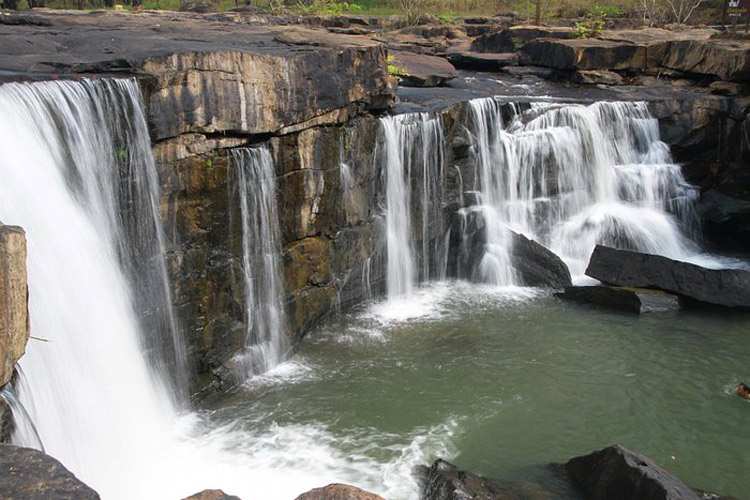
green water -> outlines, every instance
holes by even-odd
[[[660,316],[640,316],[563,302],[542,291],[500,291],[467,284],[438,284],[420,292],[420,296],[399,305],[381,304],[325,324],[304,340],[296,358],[265,379],[256,379],[244,390],[214,409],[211,419],[236,426],[273,444],[255,451],[281,467],[309,463],[324,480],[342,480],[378,491],[390,498],[412,498],[416,495],[410,468],[441,456],[466,469],[486,476],[523,481],[540,480],[558,498],[574,497],[539,467],[616,443],[638,450],[694,487],[740,498],[750,498],[750,403],[732,394],[738,381],[750,379],[750,314],[707,310]]]

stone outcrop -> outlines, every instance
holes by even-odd
[[[384,500],[383,498],[375,494],[350,485],[342,484],[331,484],[324,487],[314,489],[302,494],[295,499],[297,500]]]
[[[239,497],[232,495],[227,494],[221,490],[215,489],[207,489],[186,498],[182,500],[241,500]]]
[[[6,444],[0,444],[0,494],[3,498],[22,499],[41,498],[79,500],[96,500],[100,498],[96,492],[79,480],[59,462],[55,459],[39,451]]]
[[[495,32],[483,34],[477,37],[472,41],[471,50],[482,53],[492,53],[515,52],[519,50],[527,43],[533,40],[542,38],[565,39],[574,39],[575,29],[566,27],[548,27],[526,26],[521,26],[515,26]]]
[[[461,470],[454,465],[442,459],[438,459],[430,467],[422,466],[415,467],[415,474],[420,484],[420,499],[425,500],[459,500],[470,499],[493,500],[532,500],[549,498],[549,493],[534,485],[481,477],[468,471]]]
[[[573,483],[581,489],[590,500],[700,500],[704,497],[655,464],[645,456],[633,452],[619,445],[614,445],[587,455],[574,458],[567,462],[565,467]]]
[[[726,81],[750,81],[750,43],[746,41],[722,40],[699,41],[691,40],[681,40],[671,43],[665,55],[661,65],[668,68],[685,72],[714,76]]]
[[[656,290],[602,286],[579,286],[575,287],[566,287],[564,292],[556,294],[557,297],[567,300],[598,305],[613,309],[641,314],[656,313],[663,313],[680,309],[680,302],[677,296]]]
[[[612,285],[624,287],[655,288],[691,298],[701,302],[746,310],[750,309],[750,271],[731,269],[714,270],[660,256],[610,248],[598,245],[592,255],[586,271],[586,275]]]
[[[522,50],[521,61],[525,64],[549,67],[564,70],[619,70],[638,71],[646,68],[647,52],[645,46],[599,39],[584,39],[558,40],[540,39],[527,43]]]
[[[405,71],[406,75],[401,76],[402,80],[401,84],[406,86],[421,87],[432,87],[444,85],[448,81],[457,77],[458,75],[453,65],[444,58],[409,52],[404,52],[392,51],[388,54],[394,58],[392,64]]]
[[[0,387],[9,382],[12,376],[15,364],[25,351],[26,344],[29,338],[28,293],[26,266],[26,240],[24,231],[18,226],[7,226],[0,223]]]
[[[507,229],[507,237],[512,239],[512,247],[511,262],[522,284],[526,286],[561,288],[571,285],[571,277],[568,268],[560,258],[544,246],[520,234]],[[449,272],[453,275],[464,278],[475,278],[483,255],[486,242],[486,231],[484,217],[479,209],[471,208],[456,214],[451,232],[453,240]]]

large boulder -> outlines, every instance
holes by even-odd
[[[99,496],[95,491],[79,480],[59,462],[55,459],[39,451],[7,444],[0,444],[0,497],[11,499],[39,499],[80,500],[99,500]]]
[[[24,354],[26,345],[30,335],[28,309],[28,295],[26,265],[26,244],[25,233],[22,228],[14,226],[7,226],[0,223],[0,387],[9,382],[13,373],[15,363]]]
[[[649,313],[659,313],[677,310],[681,307],[677,296],[656,290],[602,286],[576,286],[565,288],[564,292],[556,294],[557,297],[568,300],[599,305],[610,308],[642,314]]]
[[[514,52],[519,50],[527,43],[533,40],[541,38],[570,39],[574,37],[575,30],[573,28],[561,27],[514,26],[497,32],[484,34],[477,37],[471,44],[471,50],[483,53],[491,53]]]
[[[573,458],[566,463],[566,469],[573,483],[583,491],[590,500],[698,500],[705,498],[655,464],[645,456],[633,452],[619,445],[614,445],[587,455]]]
[[[327,486],[311,490],[297,497],[296,500],[385,500],[380,496],[375,494],[350,485],[342,484],[331,484]]]
[[[511,232],[513,236],[513,253],[511,259],[514,267],[526,286],[559,288],[571,285],[571,277],[567,265],[555,254],[544,246],[533,240],[528,239],[522,234]]]
[[[665,55],[663,62],[664,67],[689,73],[712,75],[724,80],[733,81],[750,81],[750,41],[744,40],[717,40],[713,39],[708,41],[686,40],[678,41],[671,43]]]
[[[741,309],[750,309],[750,271],[731,269],[714,270],[688,263],[673,260],[666,257],[616,249],[598,245],[591,256],[586,275],[615,286],[647,288],[656,288],[688,297],[702,302]]]
[[[507,234],[511,241],[511,263],[525,286],[561,288],[572,285],[571,276],[566,264],[554,253],[539,243],[511,230],[506,228]],[[483,256],[487,238],[485,221],[480,209],[465,209],[456,214],[451,232],[451,251],[452,261],[448,263],[450,273],[458,277],[472,278],[476,276],[477,270]]]
[[[467,471],[460,470],[454,465],[442,459],[438,459],[430,467],[419,466],[414,470],[421,487],[420,499],[425,500],[463,500],[467,499],[488,500],[523,500],[548,499],[550,495],[538,486],[510,481],[500,480],[482,477]]]
[[[431,87],[440,86],[452,79],[458,76],[456,69],[445,58],[409,52],[392,51],[388,54],[393,57],[393,65],[405,71],[406,75],[402,76],[402,85],[414,87]]]
[[[645,46],[630,43],[596,39],[579,39],[563,40],[539,39],[528,43],[522,49],[521,61],[525,64],[568,70],[623,70],[634,71],[641,70],[646,67],[647,53]]]

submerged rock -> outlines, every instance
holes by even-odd
[[[460,470],[454,465],[439,458],[430,467],[419,466],[414,470],[420,484],[421,488],[420,499],[425,500],[460,500],[469,499],[492,500],[525,500],[544,499],[548,498],[548,493],[536,485],[527,484],[481,477],[467,471]]]
[[[645,456],[633,452],[620,445],[615,445],[586,455],[573,458],[566,463],[565,467],[573,483],[585,493],[590,500],[697,500],[705,498],[658,466]]]
[[[375,494],[350,485],[342,484],[331,484],[327,486],[311,490],[297,497],[296,500],[384,500],[383,498]]]
[[[673,260],[666,257],[610,248],[598,245],[593,252],[585,274],[606,283],[623,287],[656,288],[688,297],[706,303],[742,309],[750,309],[750,271],[731,269],[714,270],[683,262]]]
[[[555,295],[560,298],[579,302],[590,303],[624,311],[642,314],[647,313],[658,313],[672,311],[680,309],[680,302],[677,296],[662,291],[634,288],[628,288],[604,286],[576,286],[565,288],[564,292]]]
[[[99,496],[96,492],[78,479],[59,462],[55,459],[39,451],[7,444],[0,444],[0,497],[4,498],[15,499],[47,498],[52,499],[99,500]]]
[[[12,414],[10,408],[3,398],[0,398],[0,443],[8,443],[10,440],[10,436],[12,431],[13,419]]]

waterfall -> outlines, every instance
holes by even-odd
[[[7,384],[0,389],[0,399],[3,399],[10,409],[13,420],[13,425],[11,435],[11,441],[16,443],[23,442],[27,446],[41,451],[45,451],[42,441],[31,417],[25,407],[18,398],[14,389],[11,384]]]
[[[509,260],[513,250],[506,235],[508,229],[521,233],[546,245],[567,263],[574,278],[582,276],[593,248],[597,243],[662,255],[686,261],[699,250],[691,238],[697,234],[697,218],[694,208],[698,192],[682,178],[680,167],[673,162],[668,147],[659,138],[658,121],[651,116],[645,102],[601,102],[589,105],[561,104],[533,104],[522,113],[515,105],[505,108],[509,119],[503,120],[503,105],[491,98],[474,100],[469,103],[470,119],[469,127],[473,137],[480,202],[478,209],[484,215],[487,242],[480,268],[483,279],[502,286],[517,283]]]
[[[29,305],[32,331],[49,342],[31,342],[21,362],[35,403],[27,406],[46,450],[107,496],[118,496],[118,487],[112,488],[114,477],[124,478],[122,484],[141,480],[133,465],[143,461],[144,450],[150,450],[167,436],[178,399],[187,383],[185,355],[171,307],[158,208],[158,188],[155,165],[140,103],[140,92],[135,80],[86,80],[2,85],[0,93],[0,219],[25,227],[28,240]]]
[[[239,196],[242,232],[243,267],[246,323],[246,349],[235,359],[241,381],[251,375],[266,372],[278,364],[284,357],[289,347],[285,332],[285,320],[283,306],[283,283],[281,275],[281,243],[276,192],[276,182],[273,161],[266,146],[253,148],[239,148],[231,151],[232,164],[237,178],[236,183]]]
[[[389,299],[408,296],[418,282],[433,278],[444,278],[447,246],[443,237],[442,205],[444,180],[444,137],[442,119],[423,113],[412,113],[382,118],[379,138],[375,154],[375,163],[383,166],[386,188],[386,202],[387,294]],[[416,194],[417,202],[415,207],[411,198]]]

